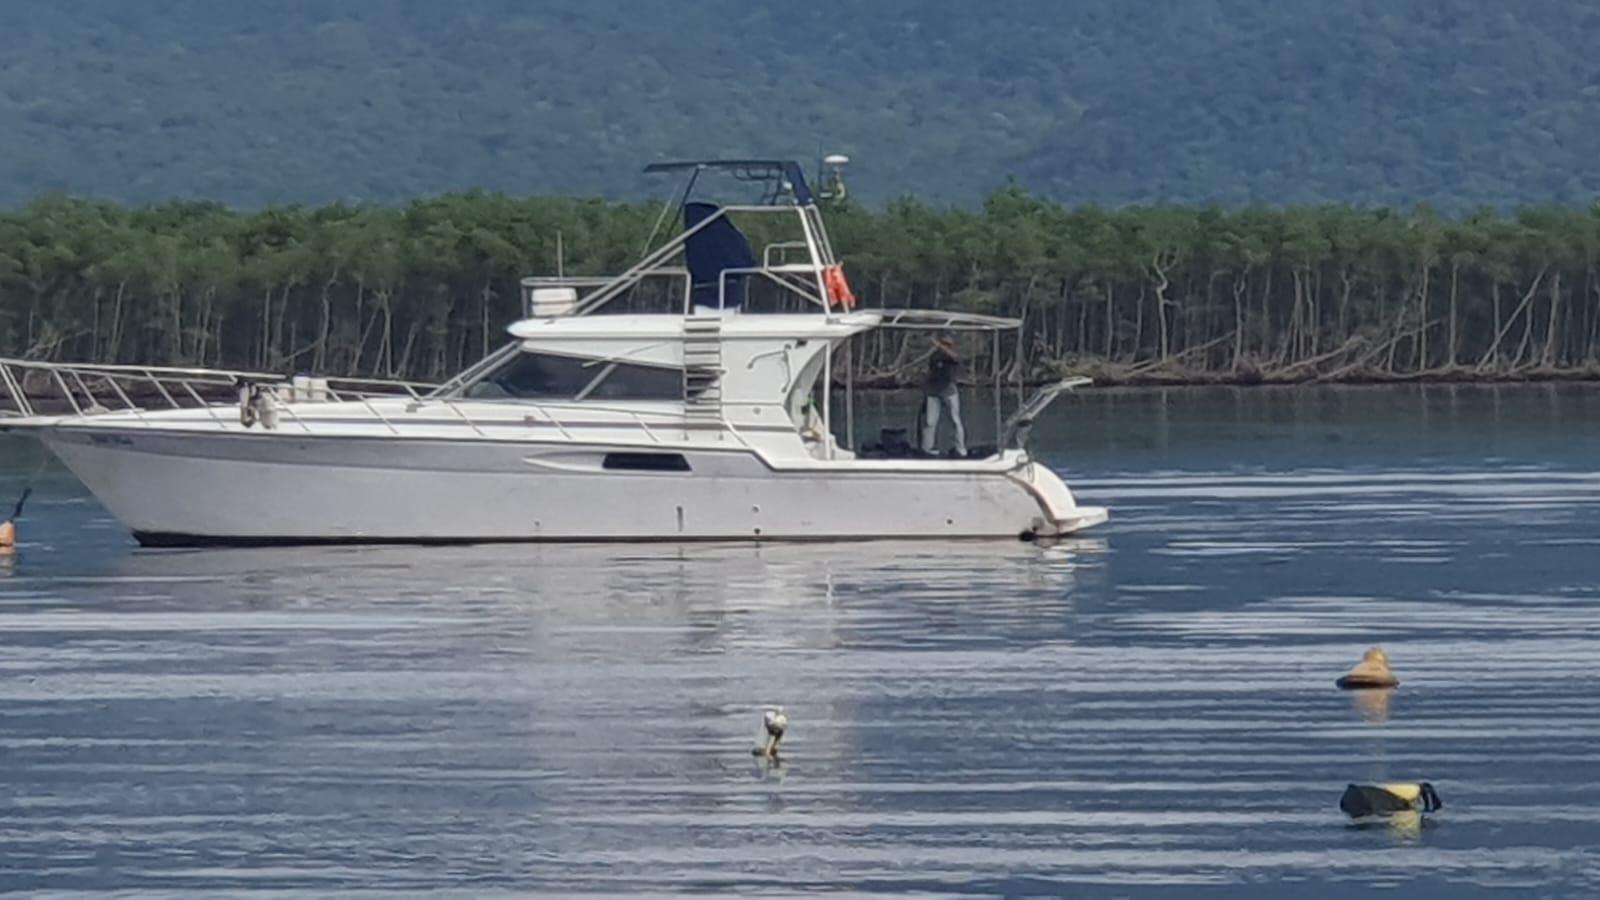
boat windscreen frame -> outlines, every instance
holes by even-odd
[[[439,385],[433,390],[424,395],[423,399],[439,399],[460,397],[467,386],[480,380],[487,371],[493,371],[508,357],[522,349],[523,340],[515,339],[500,346],[470,366]]]
[[[625,403],[684,403],[681,387],[683,368],[669,364],[631,360],[623,356],[596,356],[587,354],[565,353],[544,348],[531,349],[521,340],[504,349],[515,348],[515,352],[506,355],[494,365],[474,367],[478,369],[472,378],[462,377],[446,398],[486,402],[557,403],[583,404],[609,378],[622,366],[660,370],[661,374],[670,373],[678,380],[680,387],[676,396],[628,398]],[[471,388],[488,380],[506,368],[516,364],[522,355],[582,361],[584,368],[595,368],[595,373],[579,390],[566,397],[473,397],[468,394]]]

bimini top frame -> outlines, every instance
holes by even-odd
[[[814,197],[798,163],[790,160],[767,160],[742,159],[738,160],[697,160],[660,162],[645,166],[645,174],[676,173],[689,173],[679,205],[692,193],[701,174],[708,171],[726,172],[740,182],[764,184],[763,205],[779,205],[787,196],[789,204],[810,205],[814,203]]]

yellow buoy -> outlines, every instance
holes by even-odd
[[[9,554],[14,551],[16,543],[16,521],[22,514],[23,509],[33,490],[31,485],[24,488],[19,497],[9,518],[0,523],[0,553]]]
[[[1386,654],[1381,647],[1373,646],[1366,651],[1361,661],[1346,674],[1336,681],[1337,687],[1347,690],[1393,688],[1399,686],[1399,681],[1390,671]]]

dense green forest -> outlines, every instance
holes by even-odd
[[[0,0],[0,206],[17,206],[50,191],[145,204],[186,197],[249,207],[284,203],[387,202],[476,188],[522,194],[636,197],[642,165],[664,157],[775,156],[811,159],[821,150],[851,154],[860,197],[876,205],[906,193],[933,203],[975,204],[1013,175],[1034,194],[1070,203],[1372,204],[1408,208],[1422,201],[1455,215],[1478,205],[1589,204],[1600,192],[1600,6],[1588,0],[1014,0],[989,4],[958,0],[255,0],[229,3],[212,0]]]
[[[1600,210],[1534,206],[1509,215],[1486,210],[1459,217],[1334,205],[1299,207],[1065,207],[1012,187],[994,193],[977,209],[935,207],[905,199],[877,209],[849,204],[829,211],[829,227],[864,306],[927,306],[1014,315],[1027,322],[1022,338],[993,353],[973,342],[974,370],[1031,379],[1078,371],[1110,380],[1257,380],[1586,377],[1600,373]],[[554,270],[558,235],[568,274],[617,272],[636,257],[657,211],[643,204],[469,193],[418,200],[401,207],[332,205],[236,211],[213,203],[172,203],[138,207],[52,196],[0,217],[0,349],[26,357],[439,378],[461,368],[503,340],[503,327],[518,315],[520,277]],[[886,380],[911,373],[920,346],[875,339],[858,345],[857,371]]]

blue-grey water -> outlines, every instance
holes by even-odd
[[[0,887],[24,891],[381,893],[722,893],[742,896],[799,892],[1344,897],[1376,887],[1416,896],[1595,896],[1600,879],[1600,387],[1106,391],[1063,400],[1035,442],[1085,499],[1114,509],[1108,526],[1055,546],[1003,542],[142,551],[59,466],[45,470],[22,522],[20,551],[0,569]],[[1421,825],[1353,829],[1336,807],[1347,781],[1432,780],[1446,807]],[[1374,642],[1384,645],[1403,683],[1390,697],[1341,693],[1331,684]],[[763,704],[784,704],[792,721],[781,769],[762,768],[751,756]],[[29,443],[0,441],[0,500],[8,504],[39,460]]]

